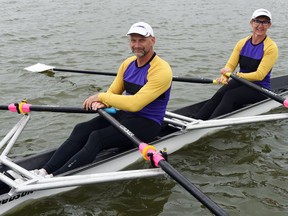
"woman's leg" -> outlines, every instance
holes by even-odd
[[[230,80],[228,84],[223,86],[213,95],[211,99],[208,100],[194,117],[196,119],[206,120],[209,119],[214,111],[218,106],[221,103],[222,99],[226,93],[227,92],[231,91],[231,90],[240,86],[241,85],[237,82],[238,81]]]
[[[214,118],[221,115],[234,111],[241,108],[245,105],[258,102],[267,98],[267,97],[262,94],[259,92],[246,86],[241,86],[239,87],[231,90],[225,93],[220,103],[217,107],[212,114],[210,118]]]

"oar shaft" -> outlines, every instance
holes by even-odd
[[[39,111],[56,112],[74,113],[96,113],[96,111],[92,110],[86,110],[82,108],[74,107],[62,107],[54,106],[36,105],[31,105],[30,108],[31,111]]]
[[[195,78],[183,77],[173,76],[173,81],[183,82],[194,83],[211,84],[216,84],[218,83],[214,80],[205,78]],[[108,72],[102,72],[86,70],[83,70],[67,69],[53,68],[53,71],[65,72],[78,73],[88,74],[101,75],[115,76],[117,75],[116,73]]]
[[[75,113],[95,113],[98,111],[90,110],[86,110],[82,108],[74,107],[65,107],[50,105],[34,105],[28,104],[24,103],[26,104],[17,104],[4,105],[0,105],[0,110],[9,110],[12,112],[24,113],[28,113],[32,111],[37,111],[52,112],[56,112]]]
[[[260,92],[270,98],[282,104],[287,108],[288,106],[288,100],[269,90],[255,84],[240,77],[234,74],[230,74],[230,77],[239,82],[251,88]]]
[[[119,122],[113,117],[105,111],[103,109],[99,109],[98,112],[101,116],[105,118],[112,126],[119,130],[123,135],[127,137],[133,142],[134,146],[138,148],[142,141],[137,138],[132,132]]]
[[[208,209],[216,215],[223,216],[229,215],[215,203],[201,191],[193,184],[191,183],[189,179],[182,175],[173,167],[167,162],[167,161],[163,160],[159,162],[159,166],[167,173],[177,182],[191,194],[199,201],[205,205]]]
[[[53,68],[53,71],[65,72],[76,73],[90,74],[99,75],[116,76],[117,75],[116,73],[108,72],[100,72],[87,70],[83,70],[67,69]]]
[[[113,117],[103,110],[101,109],[97,111],[100,115],[110,122],[112,126],[119,130],[123,135],[130,139],[133,143],[141,152],[143,155],[143,148],[146,153],[145,157],[149,158],[149,153],[154,153],[153,158],[156,165],[160,167],[170,176],[177,182],[182,186],[192,195],[209,209],[213,213],[218,216],[227,216],[228,214],[209,198],[203,193],[190,181],[171,166],[161,155],[156,153],[153,149],[154,147],[148,145],[139,140],[133,133],[119,122]]]
[[[173,81],[186,82],[195,83],[210,84],[216,84],[218,83],[214,80],[205,78],[197,78],[181,77],[173,76]]]

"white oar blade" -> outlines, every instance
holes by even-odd
[[[24,69],[31,72],[41,72],[53,69],[54,67],[55,69],[55,67],[39,63],[36,64],[25,68]]]

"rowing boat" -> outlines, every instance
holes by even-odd
[[[36,179],[32,174],[30,180],[23,183],[16,183],[3,174],[7,169],[15,169],[29,176],[29,170],[40,168],[49,160],[55,149],[48,150],[39,154],[30,156],[20,160],[11,160],[8,156],[10,150],[26,125],[30,119],[30,114],[25,114],[20,120],[2,140],[0,146],[2,153],[0,159],[0,215],[1,215],[27,201],[44,197],[71,190],[81,185],[106,181],[123,180],[131,178],[155,176],[164,175],[160,169],[138,171],[133,173],[128,171],[123,173],[117,171],[123,170],[132,163],[143,159],[137,148],[124,151],[115,148],[102,151],[97,157],[94,162],[86,166],[65,173],[60,176],[49,179]],[[254,122],[287,118],[286,114],[276,117],[266,115],[262,115],[260,119],[256,116],[267,112],[280,106],[275,100],[267,99],[255,104],[250,104],[236,111],[221,116],[214,120],[201,121],[193,119],[193,115],[204,105],[205,101],[194,104],[166,113],[165,121],[160,134],[151,144],[159,149],[167,149],[170,154],[198,140],[203,137],[233,124],[242,124],[244,118],[251,116],[248,122]],[[273,78],[271,82],[272,91],[283,97],[288,96],[288,76]],[[110,175],[110,177],[104,178],[104,174]],[[117,177],[117,173],[121,173],[121,176]],[[215,124],[210,124],[214,121]],[[220,124],[220,121],[225,122]]]

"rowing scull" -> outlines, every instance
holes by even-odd
[[[216,132],[226,126],[216,127],[194,128],[185,127],[185,120],[184,123],[184,127],[177,125],[176,120],[180,122],[184,120],[176,117],[178,115],[183,116],[188,119],[202,106],[204,102],[195,104],[173,111],[177,115],[172,117],[172,122],[166,122],[158,139],[151,143],[159,149],[163,149],[166,148],[170,154],[182,148],[187,145],[192,143],[209,134]],[[104,152],[96,159],[94,163],[62,175],[64,176],[87,175],[91,174],[115,172],[122,170],[132,163],[143,159],[136,148],[134,149],[118,153],[116,148],[105,152]],[[0,182],[0,215],[16,207],[26,201],[52,195],[74,189],[76,186],[68,186],[54,187],[54,189],[42,188],[34,188],[33,191],[27,191],[19,189],[18,194],[17,191],[11,196],[11,188],[5,184]],[[249,105],[237,111],[219,117],[219,119],[228,119],[240,117],[254,116],[268,112],[273,109],[281,105],[275,101],[267,98],[266,100],[255,104]],[[19,161],[15,161],[15,164],[18,164],[25,169],[29,170],[41,167],[51,156],[54,150],[50,150],[40,154],[31,156]],[[277,92],[285,98],[288,94],[287,87],[288,77],[284,76],[273,80],[272,84],[273,90]],[[0,165],[0,171],[1,173],[8,169],[5,165]],[[1,142],[2,147],[8,139]],[[13,131],[16,132],[17,128]],[[28,116],[23,118],[28,118]]]

